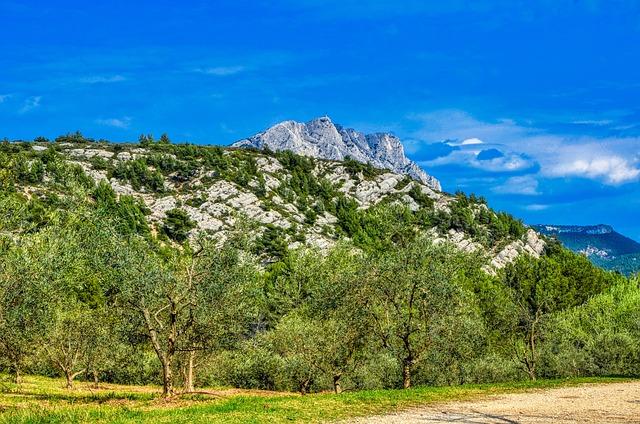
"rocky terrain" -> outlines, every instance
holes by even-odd
[[[388,169],[396,173],[408,175],[436,191],[441,191],[440,181],[429,175],[416,164],[407,158],[400,140],[392,134],[384,133],[366,134],[333,123],[329,117],[322,117],[303,123],[293,121],[285,121],[249,138],[241,140],[233,144],[234,147],[251,147],[259,149],[267,148],[276,151],[288,150],[301,155],[325,159],[341,161],[348,157],[364,163],[369,163],[377,168]]]
[[[364,221],[368,212],[394,204],[403,205],[415,215],[416,225],[432,234],[437,242],[450,241],[462,250],[486,256],[487,272],[493,273],[524,253],[536,257],[544,251],[545,243],[537,234],[506,214],[497,214],[487,207],[483,200],[458,194],[454,196],[435,190],[434,186],[402,174],[372,167],[353,160],[339,161],[308,158],[291,153],[188,145],[154,144],[148,145],[93,143],[26,143],[15,149],[17,157],[24,158],[26,172],[40,167],[39,162],[49,161],[39,178],[27,178],[17,186],[26,196],[44,199],[56,192],[56,196],[64,196],[68,188],[62,189],[50,172],[52,156],[73,171],[87,176],[94,184],[107,183],[119,197],[128,196],[141,204],[152,231],[158,232],[171,211],[183,210],[195,226],[189,233],[192,238],[203,233],[224,239],[230,230],[244,224],[258,237],[263,237],[266,244],[273,244],[275,240],[291,248],[307,245],[325,249],[342,238],[359,237],[359,230],[350,223]]]

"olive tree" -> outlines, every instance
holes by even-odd
[[[133,238],[119,246],[114,270],[118,275],[118,305],[124,314],[140,320],[155,353],[162,366],[163,386],[163,396],[170,396],[175,393],[173,370],[178,353],[188,353],[190,357],[185,385],[188,391],[193,389],[193,360],[197,351],[207,351],[219,344],[231,343],[245,328],[241,314],[250,312],[250,308],[244,308],[246,291],[250,290],[253,278],[253,268],[239,251],[229,246],[220,248],[208,241],[195,250],[169,251],[162,255],[150,247],[143,239]]]
[[[340,245],[326,253],[311,248],[290,252],[281,265],[273,268],[267,278],[266,290],[268,310],[286,314],[276,326],[272,340],[277,351],[290,362],[304,364],[307,374],[299,374],[298,389],[302,392],[307,392],[314,373],[326,375],[332,382],[334,391],[338,393],[342,391],[341,378],[346,374],[355,370],[362,360],[364,347],[367,342],[370,328],[363,310],[354,303],[357,289],[357,280],[362,278],[363,256],[351,246]]]
[[[27,360],[37,352],[37,348],[47,332],[52,311],[51,298],[55,296],[55,282],[59,263],[64,262],[68,252],[55,231],[48,231],[22,236],[0,254],[0,360],[7,363],[14,373],[16,383],[20,382],[21,371]]]
[[[450,327],[458,325],[459,311],[464,305],[463,281],[465,270],[473,261],[448,244],[434,244],[428,237],[419,237],[404,244],[376,255],[372,259],[369,274],[362,282],[361,306],[367,310],[373,323],[375,331],[383,347],[391,350],[401,366],[403,387],[410,388],[413,368],[431,347],[442,332],[446,332]]]
[[[527,257],[520,258],[514,263],[506,268],[504,275],[504,283],[510,289],[517,319],[513,331],[515,335],[514,346],[514,356],[530,379],[534,381],[537,377],[540,355],[539,345],[542,340],[544,324],[555,313],[582,304],[592,296],[597,294],[620,278],[595,268],[588,259],[565,250],[557,249],[537,260]]]

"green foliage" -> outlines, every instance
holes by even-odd
[[[155,142],[152,134],[144,135],[146,134],[141,134],[138,139],[138,142],[141,148],[146,148],[150,146]]]
[[[501,381],[540,376],[638,374],[637,282],[596,269],[583,257],[572,254],[550,240],[541,259],[524,256],[495,275],[482,271],[487,258],[465,255],[445,243],[434,244],[427,234],[456,230],[495,251],[526,234],[526,228],[510,215],[489,210],[484,199],[459,193],[437,204],[409,178],[398,185],[407,191],[386,197],[367,209],[324,178],[333,166],[287,152],[272,153],[155,142],[151,136],[143,136],[144,155],[126,144],[99,146],[109,152],[138,155],[132,160],[88,158],[80,166],[66,159],[69,146],[51,144],[42,152],[29,143],[0,142],[0,364],[10,369],[80,378],[139,383],[162,382],[169,394],[178,382],[188,391],[201,384],[231,384],[239,387],[312,392],[398,387],[404,384],[443,385]],[[276,211],[293,224],[289,227],[236,223],[245,234],[224,244],[219,239],[199,240],[188,236],[195,226],[181,203],[197,208],[210,200],[200,188],[220,180],[247,188],[261,199],[264,211]],[[140,198],[117,194],[106,180],[96,183],[82,169],[88,166],[146,192],[164,193],[167,179],[180,197],[163,221],[150,228],[146,216],[150,213]],[[319,232],[336,240],[336,246],[322,251],[306,248],[287,248]],[[358,161],[345,162],[350,174],[370,178],[377,173]],[[259,165],[276,157],[285,169],[262,172]],[[401,202],[406,193],[420,206],[414,211]],[[298,207],[302,220],[275,197]],[[326,224],[325,211],[335,216],[338,224]],[[69,345],[78,353],[73,358],[65,353]]]
[[[130,183],[135,190],[139,190],[144,187],[154,192],[163,192],[165,189],[163,175],[157,170],[152,170],[149,168],[145,159],[135,159],[128,161],[120,161],[111,172],[111,175],[115,178]]]
[[[85,138],[79,130],[74,133],[69,133],[56,137],[55,142],[58,143],[70,143],[79,144],[93,142],[94,140],[90,138]]]
[[[343,165],[348,174],[352,177],[357,177],[361,174],[365,179],[369,179],[378,175],[382,173],[380,170],[375,168],[369,163],[363,163],[359,161],[353,159],[349,157],[346,157],[343,162]]]
[[[167,237],[176,242],[181,243],[187,240],[190,231],[196,227],[196,223],[192,221],[186,211],[182,209],[177,208],[166,211],[166,216],[163,222],[162,230]]]
[[[537,368],[540,357],[539,344],[541,337],[541,328],[550,317],[554,313],[583,304],[591,297],[601,292],[616,281],[616,277],[596,268],[585,258],[564,249],[555,249],[538,261],[532,261],[522,257],[505,269],[504,284],[511,289],[517,318],[517,324],[515,331],[520,340],[521,344],[517,351],[519,359],[530,378],[535,379],[538,372]]]
[[[470,267],[473,261],[445,245],[435,246],[428,238],[420,237],[402,247],[395,248],[382,253],[366,277],[362,290],[369,293],[360,307],[366,308],[376,324],[375,331],[382,346],[389,348],[402,366],[403,386],[409,388],[416,366],[424,361],[426,356],[433,353],[435,347],[440,355],[447,348],[457,349],[471,342],[467,338],[470,334],[462,325],[467,324],[480,334],[482,330],[465,290],[465,268]],[[458,352],[451,356],[455,357],[462,353]]]
[[[255,240],[254,248],[253,249],[255,253],[260,254],[268,261],[272,262],[276,262],[284,258],[287,252],[287,237],[285,231],[281,228],[272,224],[266,224],[263,233]]]
[[[160,138],[158,142],[160,144],[166,145],[171,144],[171,141],[166,133],[163,133]]]
[[[591,299],[583,305],[568,309],[553,317],[545,326],[546,337],[543,355],[542,375],[574,376],[589,375],[638,375],[640,371],[640,325],[640,289],[635,281],[623,280]]]
[[[109,216],[117,218],[116,223],[119,232],[124,235],[135,234],[145,235],[149,234],[149,228],[146,219],[146,209],[141,201],[127,195],[121,195],[118,199],[111,185],[102,180],[94,190],[92,194],[97,206],[99,212]]]
[[[434,204],[434,200],[422,191],[421,186],[414,184],[408,193],[416,202],[421,208],[432,208]]]

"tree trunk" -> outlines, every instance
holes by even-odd
[[[341,380],[341,374],[337,374],[333,376],[333,383],[334,391],[337,395],[338,394],[342,393]]]
[[[14,381],[16,385],[20,385],[22,381],[21,375],[20,372],[20,367],[16,365],[14,367]]]
[[[171,361],[167,358],[163,363],[163,397],[169,397],[173,395],[172,373],[171,366]]]
[[[303,396],[307,394],[309,389],[310,383],[310,379],[308,379],[303,381],[302,381],[300,385],[300,392]]]
[[[72,389],[73,387],[73,374],[69,371],[65,370],[64,372],[66,379],[66,388],[68,389]]]
[[[99,387],[99,376],[97,370],[93,370],[92,372],[93,380],[93,387],[96,389],[100,388]]]
[[[177,312],[172,302],[170,314],[171,324],[170,331],[168,336],[166,353],[164,353],[159,340],[157,331],[154,326],[149,309],[145,308],[140,309],[144,317],[151,342],[154,350],[158,358],[162,365],[163,373],[163,397],[169,397],[174,394],[173,385],[173,379],[171,366],[173,358],[175,354],[175,345],[177,330]]]
[[[184,392],[189,393],[194,392],[194,369],[195,355],[195,351],[188,351],[188,359],[186,367],[186,370],[184,378]]]
[[[411,387],[411,360],[407,359],[403,362],[402,374],[403,376],[403,389],[407,389]]]
[[[527,371],[531,380],[534,381],[536,380],[536,360],[537,362],[536,353],[536,324],[537,320],[532,324],[529,336],[529,341],[530,359],[527,363]]]

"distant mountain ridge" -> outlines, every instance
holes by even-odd
[[[531,225],[534,229],[542,234],[556,238],[566,247],[576,252],[584,254],[596,264],[606,269],[619,271],[626,274],[630,274],[640,271],[640,243],[617,232],[609,225],[600,224],[588,226],[562,225]]]
[[[268,148],[274,151],[289,150],[297,154],[316,158],[342,161],[348,157],[363,163],[369,163],[376,168],[387,169],[398,173],[407,175],[435,190],[441,191],[440,181],[427,173],[414,162],[407,158],[400,139],[391,134],[383,133],[365,134],[361,132],[334,124],[329,117],[320,117],[305,123],[300,123],[292,120],[281,122],[268,129],[253,136],[234,143],[231,147],[251,147],[259,149]]]

